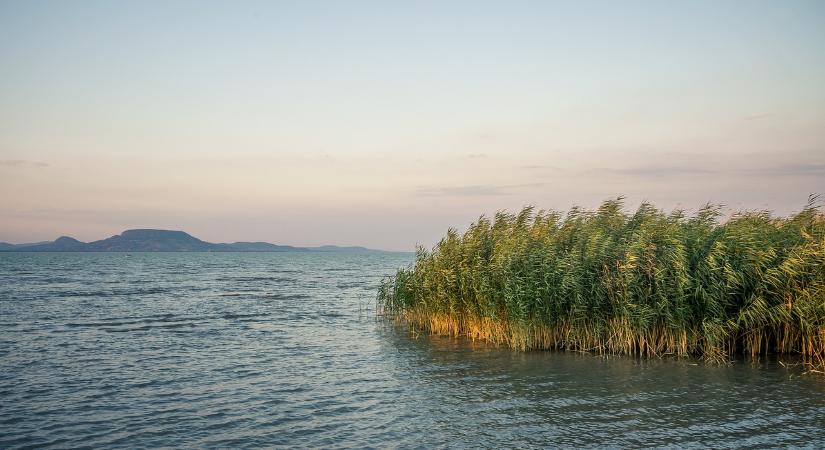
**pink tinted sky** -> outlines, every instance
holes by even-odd
[[[62,233],[90,241],[138,227],[182,229],[209,241],[261,240],[294,245],[342,244],[411,251],[416,242],[431,246],[450,225],[461,228],[481,214],[527,205],[565,210],[574,204],[593,207],[606,198],[626,195],[629,209],[645,199],[665,208],[696,208],[707,202],[724,203],[732,209],[769,209],[784,215],[802,208],[810,193],[825,192],[825,11],[820,2],[689,3],[681,5],[641,2],[583,6],[546,2],[389,4],[382,2],[291,4],[247,2],[204,5],[190,3],[2,2],[0,14],[0,241],[20,242],[53,239]]]

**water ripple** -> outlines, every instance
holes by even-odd
[[[379,279],[411,261],[411,255],[329,254],[134,254],[130,259],[118,254],[3,254],[0,262],[0,448],[281,447],[339,448],[618,447],[724,448],[741,447],[825,447],[825,382],[777,367],[776,360],[714,368],[675,360],[652,361],[539,352],[514,352],[462,340],[410,335],[402,328],[376,321],[372,311],[364,312],[363,305],[372,299]]]

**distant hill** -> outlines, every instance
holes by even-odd
[[[217,251],[237,251],[260,252],[277,252],[294,251],[307,250],[302,248],[285,245],[279,245],[263,242],[236,242],[229,244],[213,244],[216,245],[221,246],[221,250]]]
[[[311,251],[320,252],[374,252],[378,250],[375,250],[359,246],[348,246],[322,245],[324,246],[307,248],[307,250]]]
[[[182,231],[176,231],[144,229],[126,230],[121,234],[105,239],[88,243],[82,251],[95,251],[104,252],[111,251],[154,252],[217,251],[216,245],[198,239]]]
[[[364,247],[342,247],[331,245],[316,247],[299,247],[258,242],[211,243],[196,238],[183,231],[148,229],[127,230],[120,234],[106,239],[85,243],[67,236],[62,236],[54,241],[29,244],[16,244],[0,243],[0,251],[25,252],[361,252],[382,252]]]
[[[9,250],[19,249],[19,248],[31,246],[51,243],[53,241],[43,241],[41,242],[31,243],[13,244],[4,242],[0,242],[0,251]]]

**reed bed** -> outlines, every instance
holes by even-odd
[[[654,357],[668,355],[695,356],[714,361],[727,361],[732,355],[799,354],[807,363],[821,367],[825,358],[825,221],[814,196],[799,213],[790,217],[774,217],[767,211],[737,213],[722,223],[719,206],[707,205],[691,216],[680,210],[667,213],[645,202],[633,213],[624,212],[622,198],[606,201],[595,212],[575,207],[565,214],[526,207],[516,214],[500,211],[492,219],[482,216],[462,234],[453,229],[431,250],[418,247],[415,263],[383,281],[378,294],[379,311],[432,333],[468,337],[520,349],[557,349]]]

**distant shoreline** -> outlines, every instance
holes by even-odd
[[[211,243],[194,237],[184,231],[150,229],[133,229],[105,239],[89,242],[83,242],[68,236],[59,237],[54,241],[23,244],[0,243],[0,252],[16,252],[20,253],[47,252],[98,253],[112,252],[157,253],[161,252],[180,253],[267,253],[290,252],[315,253],[408,253],[374,249],[358,246],[346,246],[326,245],[314,247],[302,247],[258,242]]]
[[[189,250],[137,250],[133,251],[127,250],[41,250],[35,251],[19,249],[1,249],[0,253],[14,254],[15,253],[73,253],[117,253],[130,254],[134,253],[143,254],[178,253],[211,253],[218,254],[241,253],[297,253],[320,254],[337,254],[342,253],[347,254],[404,254],[415,255],[415,251],[368,249],[366,251],[348,250],[343,249],[333,251],[313,250],[310,248],[306,250],[299,249],[291,250],[270,251],[262,250],[227,250],[223,251],[199,250],[187,251]]]

